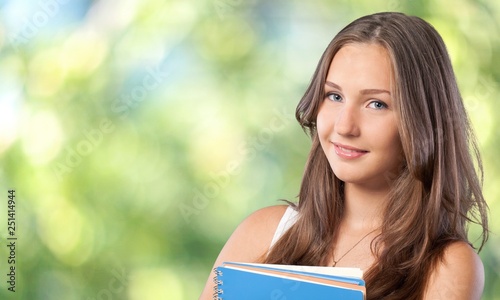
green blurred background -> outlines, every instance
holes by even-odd
[[[492,236],[481,254],[486,270],[485,299],[500,299],[500,240],[497,234],[500,229],[500,163],[498,159],[500,114],[495,106],[500,95],[500,2],[493,0],[474,1],[458,0],[349,1],[177,0],[166,1],[152,0],[46,0],[38,1],[0,0],[0,193],[4,199],[0,204],[0,299],[141,299],[197,299],[219,251],[230,234],[243,218],[258,208],[279,203],[277,199],[295,200],[310,143],[294,119],[294,110],[325,47],[340,29],[355,18],[379,11],[400,11],[420,16],[433,24],[447,43],[463,95],[479,140],[485,167],[484,192],[490,207]],[[15,188],[17,203],[16,293],[7,291],[7,192]],[[477,228],[471,227],[471,239],[477,239]]]

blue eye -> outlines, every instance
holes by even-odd
[[[379,110],[382,109],[387,108],[387,106],[384,102],[380,101],[373,101],[369,103],[368,107]]]
[[[328,99],[335,102],[341,102],[342,100],[342,96],[338,95],[340,94],[334,93],[328,93],[327,96]]]

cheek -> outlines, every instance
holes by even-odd
[[[328,136],[329,134],[332,129],[333,121],[332,123],[333,117],[327,111],[324,107],[325,106],[321,105],[317,115],[316,122],[317,132],[320,139],[320,140]]]
[[[399,163],[402,158],[402,147],[400,139],[399,134],[396,130],[395,132],[392,132],[392,134],[387,136],[384,140],[384,147],[386,151],[387,158],[392,160],[396,163],[394,164],[399,164]]]
[[[375,148],[380,148],[385,150],[390,153],[399,152],[401,149],[401,145],[399,133],[397,124],[393,118],[389,117],[388,118],[377,120],[376,122],[372,122],[363,127],[363,132],[365,133],[365,137],[369,136]]]
[[[401,140],[398,129],[397,125],[393,124],[390,138],[388,142],[394,150],[394,152],[401,153],[402,151],[402,147]]]
[[[382,122],[384,123],[372,124],[364,128],[365,140],[369,141],[369,145],[374,152],[378,153],[379,158],[386,163],[393,162],[398,165],[403,156],[402,153],[402,147],[400,138],[398,130],[395,124],[391,122]],[[381,130],[382,127],[385,130]]]

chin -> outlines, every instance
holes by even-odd
[[[346,170],[345,168],[339,169],[332,169],[334,174],[337,178],[345,183],[355,184],[362,185],[371,185],[375,182],[379,182],[382,177],[383,180],[383,175],[373,176],[373,174],[370,174],[365,171],[355,168],[351,167]]]
[[[360,183],[367,179],[362,175],[360,174],[350,174],[346,172],[336,172],[334,171],[335,176],[342,181],[346,183]]]

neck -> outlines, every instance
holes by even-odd
[[[389,192],[389,188],[374,189],[348,183],[346,183],[344,188],[345,204],[344,216],[342,221],[344,226],[347,226],[353,230],[366,231],[372,230],[378,228],[382,225],[383,214],[387,203],[387,197]]]

